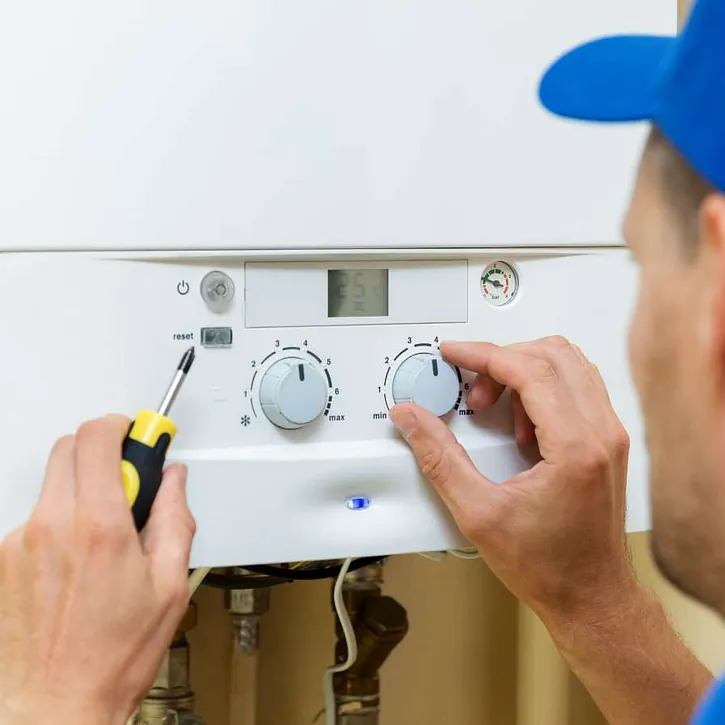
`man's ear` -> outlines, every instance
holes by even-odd
[[[700,352],[707,357],[716,377],[716,389],[725,392],[725,195],[713,192],[702,203],[699,214],[699,234],[698,247],[694,263],[701,288],[692,295],[692,303],[699,306],[696,318],[701,326],[699,338],[700,342]]]

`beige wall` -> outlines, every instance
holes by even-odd
[[[583,689],[570,677],[541,624],[500,585],[482,563],[450,559],[438,565],[418,557],[393,558],[386,568],[386,592],[399,599],[410,612],[411,634],[383,669],[383,725],[440,725],[445,722],[460,725],[602,725],[603,720]],[[231,628],[219,592],[203,588],[197,597],[201,621],[192,636],[193,678],[198,698],[198,710],[210,725],[309,725],[321,706],[321,679],[324,668],[330,664],[333,651],[333,622],[329,604],[329,583],[305,583],[274,590],[271,611],[263,620],[261,654],[252,660],[233,653]],[[630,537],[638,577],[658,593],[682,637],[714,672],[725,667],[725,627],[711,614],[684,598],[664,582],[652,564],[646,534]],[[688,3],[680,2],[683,17]]]

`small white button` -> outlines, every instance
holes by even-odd
[[[426,353],[415,355],[405,360],[399,367],[395,373],[392,386],[392,394],[395,404],[406,403],[414,403],[423,407],[440,417],[451,411],[457,402],[460,391],[460,383],[454,368],[437,355]]]
[[[293,429],[300,428],[311,423],[321,416],[325,409],[329,393],[327,384],[322,372],[310,362],[301,358],[289,357],[276,362],[265,372],[260,385],[260,400],[264,414],[273,424],[285,429]]]

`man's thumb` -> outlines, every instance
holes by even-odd
[[[428,411],[416,405],[405,404],[394,407],[390,414],[391,420],[411,448],[420,470],[439,494],[460,526],[469,521],[472,513],[481,510],[481,500],[490,496],[497,486],[480,474],[465,450],[444,422]]]

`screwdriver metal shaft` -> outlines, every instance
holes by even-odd
[[[167,416],[172,406],[195,359],[195,348],[193,346],[185,352],[180,361],[175,375],[158,409],[158,415]]]

